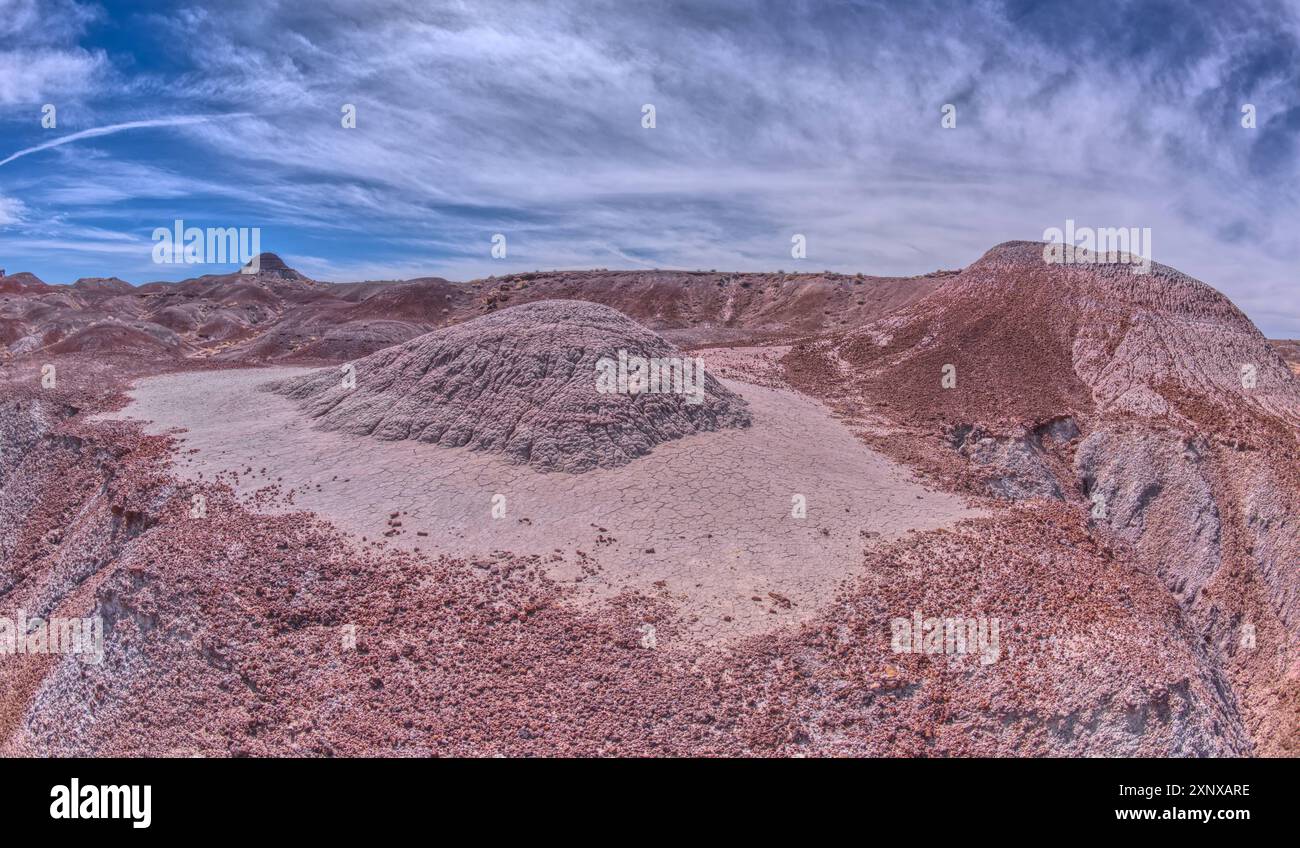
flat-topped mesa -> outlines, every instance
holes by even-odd
[[[624,465],[660,444],[701,432],[748,426],[751,420],[745,402],[704,371],[702,360],[680,352],[664,339],[611,308],[587,302],[555,300],[525,304],[433,332],[378,352],[340,369],[331,368],[268,385],[268,389],[295,399],[320,428],[394,440],[406,439],[502,454],[508,461],[528,464],[536,470],[578,472]]]

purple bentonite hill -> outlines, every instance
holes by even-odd
[[[688,391],[633,394],[597,391],[598,362],[606,358],[617,361],[620,355],[680,361],[689,358],[659,336],[611,308],[587,302],[555,300],[525,304],[427,334],[355,361],[355,386],[349,388],[340,369],[330,368],[271,384],[266,388],[298,401],[321,428],[391,440],[406,439],[491,452],[542,471],[578,472],[624,465],[660,444],[699,432],[750,425],[746,402],[705,373],[701,400]]]

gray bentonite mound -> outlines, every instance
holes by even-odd
[[[702,402],[692,403],[688,393],[603,393],[597,390],[598,360],[618,360],[621,350],[629,357],[687,358],[664,339],[611,308],[588,302],[553,300],[520,305],[424,335],[355,361],[355,388],[345,388],[344,373],[334,367],[266,385],[267,389],[296,400],[320,428],[391,440],[414,439],[444,446],[489,451],[540,470],[577,472],[619,466],[649,452],[655,445],[701,431],[749,426],[750,418],[745,401],[705,373]]]

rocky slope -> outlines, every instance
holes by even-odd
[[[1300,521],[1300,382],[1250,320],[1213,288],[1158,263],[1145,277],[1120,266],[1048,265],[1038,243],[1009,243],[995,248],[921,301],[864,327],[800,344],[785,359],[792,382],[831,400],[864,426],[867,438],[952,484],[1007,499],[1042,498],[1076,503],[1102,538],[1133,546],[1139,563],[1164,584],[1199,632],[1211,662],[1227,672],[1250,726],[1265,749],[1276,753],[1300,748],[1300,683],[1296,661],[1296,635],[1300,630]]]

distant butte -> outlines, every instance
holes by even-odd
[[[276,253],[263,252],[254,260],[245,265],[243,270],[247,271],[253,267],[256,262],[257,269],[255,276],[267,276],[295,280],[307,280],[308,278],[289,266]]]

